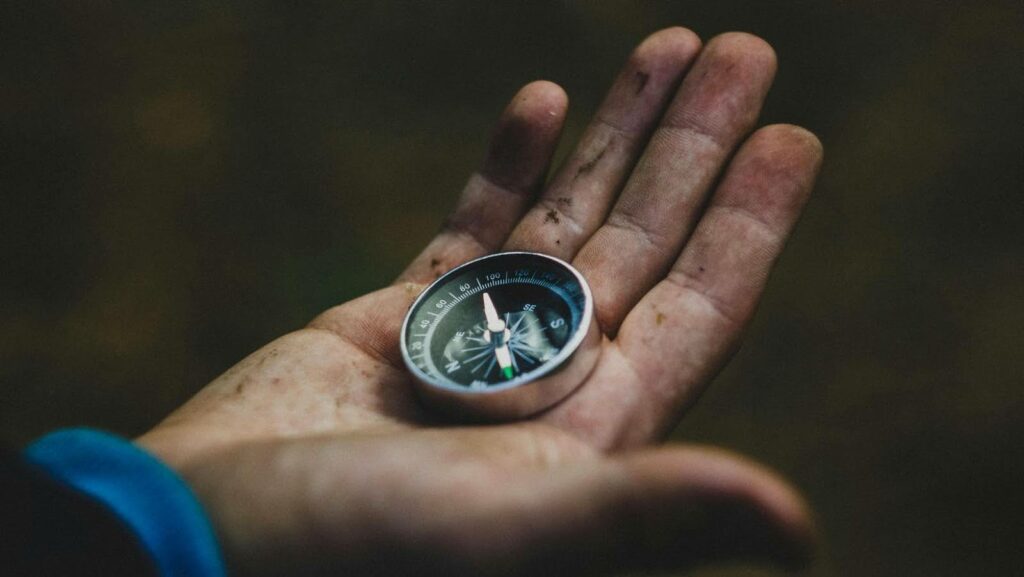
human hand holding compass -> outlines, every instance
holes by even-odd
[[[302,330],[279,338],[236,365],[138,441],[180,471],[206,504],[233,569],[239,574],[568,575],[693,566],[705,562],[738,558],[796,565],[805,559],[812,532],[807,510],[787,484],[753,463],[718,450],[685,445],[650,448],[663,439],[735,350],[777,257],[811,189],[822,154],[817,139],[801,128],[778,125],[752,130],[775,69],[774,53],[763,41],[745,34],[722,34],[703,47],[693,33],[676,27],[651,36],[635,50],[574,150],[548,183],[544,178],[565,116],[566,98],[560,87],[542,81],[525,86],[503,113],[483,168],[472,176],[445,227],[393,285],[327,311]],[[519,420],[500,425],[464,426],[468,415]],[[480,259],[497,252],[536,255],[520,262]],[[509,400],[484,410],[465,398]],[[425,332],[403,334],[406,313]],[[423,291],[428,283],[451,294]],[[575,290],[574,271],[586,281]]]

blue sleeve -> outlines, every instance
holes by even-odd
[[[124,522],[136,535],[154,561],[161,575],[168,577],[224,577],[225,569],[212,527],[199,502],[185,482],[168,467],[149,453],[130,442],[117,436],[90,429],[66,429],[49,434],[28,447],[23,454],[26,460],[44,471],[56,481],[100,502]]]

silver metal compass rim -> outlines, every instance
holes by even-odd
[[[484,397],[523,387],[535,383],[556,372],[572,357],[590,332],[593,316],[593,297],[588,283],[579,271],[568,262],[550,255],[529,251],[507,251],[492,253],[473,259],[454,268],[439,277],[426,286],[409,307],[402,325],[399,339],[403,362],[417,380],[426,385],[448,392],[452,392],[468,396],[480,396]],[[581,286],[584,296],[584,309],[576,332],[553,359],[549,360],[539,369],[496,386],[490,386],[484,389],[473,390],[460,386],[449,385],[436,380],[421,370],[412,361],[406,342],[407,329],[413,312],[434,286],[464,269],[479,262],[500,257],[517,255],[522,256],[540,257],[562,265],[573,274]]]

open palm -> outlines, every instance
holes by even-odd
[[[279,338],[240,362],[138,441],[174,466],[192,484],[213,518],[233,569],[244,574],[596,574],[628,569],[684,567],[715,560],[746,557],[794,564],[804,557],[811,532],[806,508],[785,484],[761,468],[720,451],[699,447],[642,448],[663,439],[734,351],[777,257],[811,189],[821,158],[821,146],[812,134],[794,126],[753,127],[775,71],[775,53],[759,38],[737,33],[716,37],[704,47],[692,32],[675,27],[653,34],[635,50],[573,152],[547,183],[545,177],[567,109],[566,95],[557,85],[539,81],[522,88],[502,115],[483,166],[470,180],[442,230],[393,285],[324,312],[306,328]],[[398,351],[401,318],[425,284],[460,263],[497,250],[531,250],[571,261],[590,282],[604,339],[598,364],[586,382],[562,403],[525,421],[505,425],[462,427],[443,421],[419,404]]]

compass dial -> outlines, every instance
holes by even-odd
[[[581,275],[567,263],[545,255],[518,252],[490,255],[466,264],[441,277],[425,290],[410,309],[402,333],[402,349],[407,365],[419,380],[431,386],[458,392],[475,393],[505,390],[529,383],[559,369],[581,343],[591,323],[592,307],[589,289]]]

